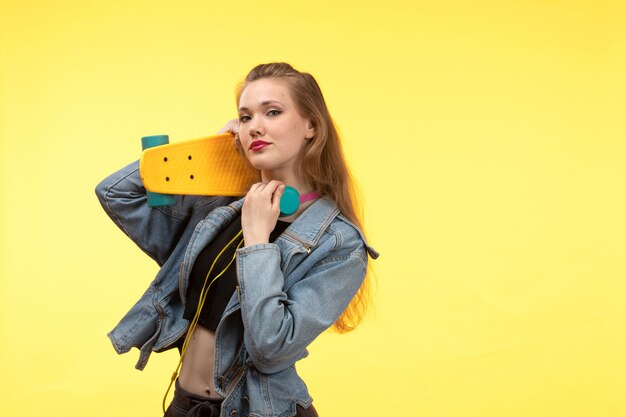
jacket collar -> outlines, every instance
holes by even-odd
[[[367,251],[374,260],[380,255],[367,242],[363,233],[357,226],[352,223],[341,214],[335,202],[325,196],[317,200],[296,218],[285,231],[309,247],[313,247],[317,244],[323,233],[328,227],[335,217],[339,217],[344,222],[355,228],[358,232],[365,245]],[[244,197],[228,205],[237,212],[241,210],[243,203]]]

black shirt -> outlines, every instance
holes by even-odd
[[[198,320],[199,325],[210,330],[215,331],[223,313],[237,285],[236,268],[236,260],[231,263],[238,244],[244,239],[241,235],[225,250],[216,263],[207,282],[206,286],[230,263],[226,271],[211,285]],[[204,285],[207,273],[218,254],[237,234],[241,229],[241,216],[239,213],[236,218],[219,233],[214,241],[200,252],[191,271],[187,293],[187,300],[183,317],[191,322],[194,317],[198,307],[200,294]],[[291,223],[278,220],[275,228],[270,235],[269,241],[273,242]]]

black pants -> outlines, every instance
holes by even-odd
[[[175,380],[175,388],[174,397],[170,405],[166,411],[164,417],[219,417],[220,413],[222,400],[214,400],[204,396],[194,394],[187,391],[181,387],[178,380]],[[295,417],[319,417],[316,411],[312,404],[306,409],[296,404],[296,413]]]

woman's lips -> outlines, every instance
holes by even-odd
[[[258,151],[270,144],[269,143],[262,141],[253,141],[250,146],[249,149],[251,149],[253,151]]]

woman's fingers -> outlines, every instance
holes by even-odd
[[[283,183],[279,181],[273,180],[266,183],[261,182],[253,184],[246,195],[242,209],[242,227],[246,246],[261,243],[267,243],[271,232],[274,228],[280,212],[280,200],[284,187]]]
[[[239,120],[237,119],[230,119],[223,128],[218,131],[219,134],[225,133],[229,132],[235,134],[233,135],[238,135],[239,129]]]
[[[266,185],[266,183],[260,182],[253,184],[248,192],[248,194],[255,193],[262,190]]]
[[[274,202],[279,192],[278,201],[284,189],[284,184],[281,182],[276,180],[272,180],[264,184],[258,188],[258,192],[262,193],[264,199],[274,206]]]
[[[274,209],[280,211],[280,201],[283,194],[285,188],[284,184],[280,183],[273,194],[272,201],[272,205]]]
[[[230,119],[223,128],[218,131],[218,134],[231,133],[234,135],[233,143],[237,149],[241,152],[243,152],[243,149],[241,145],[239,134],[239,119]]]
[[[269,202],[273,206],[278,202],[283,193],[284,189],[284,184],[281,182],[276,180],[272,180],[267,183],[261,182],[253,184],[248,192],[248,196],[252,196],[253,198],[258,197],[262,200]]]
[[[275,180],[272,180],[267,183],[263,189],[263,192],[268,196],[271,201],[276,192],[283,183],[279,181]]]

